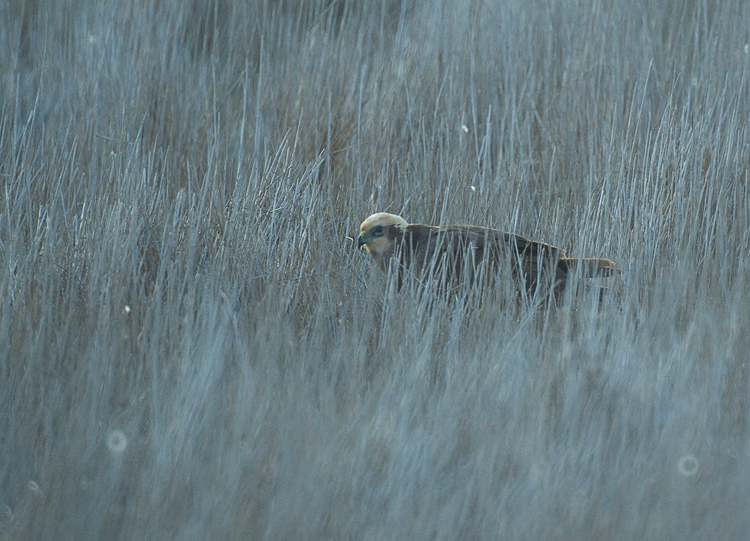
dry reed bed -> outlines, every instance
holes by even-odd
[[[262,538],[631,538],[740,537],[748,531],[748,342],[749,172],[748,6],[741,2],[671,4],[507,2],[311,2],[118,4],[70,2],[58,10],[42,0],[6,7],[0,43],[3,100],[0,115],[0,207],[2,390],[1,532],[5,538]],[[621,291],[598,308],[589,294],[548,311],[489,302],[469,306],[393,289],[352,242],[360,221],[375,210],[397,211],[413,222],[473,222],[511,230],[565,247],[571,255],[609,256],[623,265]]]

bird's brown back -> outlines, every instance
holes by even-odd
[[[562,290],[568,266],[561,264],[565,256],[564,251],[551,245],[530,240],[518,235],[480,226],[468,226],[458,225],[437,227],[419,224],[412,224],[405,229],[400,259],[402,269],[410,269],[422,282],[432,273],[433,277],[441,273],[442,278],[453,286],[475,280],[480,275],[488,280],[508,269],[519,287],[529,293],[535,292],[541,286]]]

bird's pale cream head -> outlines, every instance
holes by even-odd
[[[396,242],[401,239],[408,224],[404,219],[396,215],[381,212],[372,215],[363,222],[360,227],[360,234],[357,241],[359,247],[364,246],[383,270],[387,270],[389,261],[393,254]]]

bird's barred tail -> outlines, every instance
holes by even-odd
[[[561,260],[566,265],[568,272],[578,269],[582,271],[583,275],[587,277],[602,277],[611,276],[616,274],[620,274],[620,270],[617,264],[609,259],[601,258],[565,258]]]

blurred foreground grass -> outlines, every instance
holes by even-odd
[[[750,109],[747,2],[639,2],[270,1],[260,2],[56,2],[29,0],[0,7],[0,183],[0,344],[3,384],[0,393],[0,531],[6,539],[286,539],[743,538],[750,529],[749,405]],[[566,248],[570,255],[611,257],[623,266],[622,294],[597,310],[588,295],[548,312],[488,302],[472,310],[393,291],[352,239],[362,218],[384,209],[419,223],[474,223],[506,229]]]

